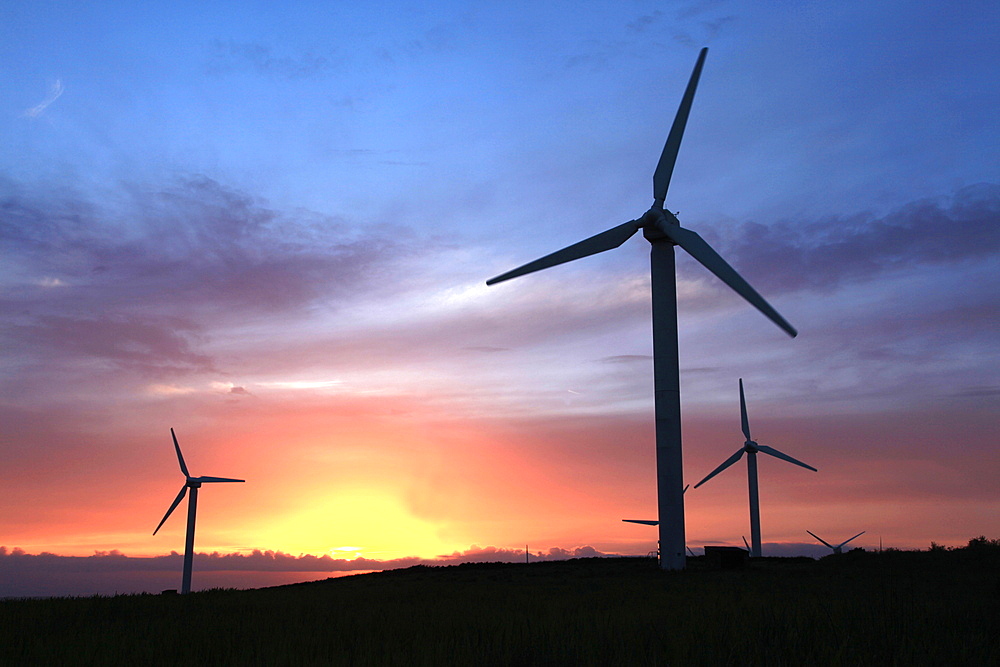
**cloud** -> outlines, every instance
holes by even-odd
[[[310,51],[297,55],[275,55],[272,48],[268,45],[256,42],[244,42],[216,39],[210,45],[210,53],[207,68],[211,74],[227,74],[235,72],[250,71],[278,78],[291,79],[299,79],[319,76],[337,69],[345,62],[346,58],[335,56],[333,52],[323,55]]]
[[[63,94],[64,88],[60,79],[56,79],[50,87],[48,94],[42,102],[35,106],[25,110],[21,115],[24,117],[34,118],[39,116],[57,99]]]
[[[652,360],[652,355],[616,355],[599,359],[603,363],[619,364],[626,363],[633,363],[638,362],[647,363]]]
[[[98,318],[80,318],[45,315],[37,318],[33,324],[12,326],[4,333],[21,342],[19,346],[22,351],[29,346],[35,349],[43,348],[60,357],[100,359],[110,361],[123,368],[140,369],[149,373],[160,374],[164,372],[189,370],[208,371],[213,370],[210,357],[192,352],[190,338],[198,332],[198,328],[182,318],[147,318],[131,316],[114,316]]]
[[[842,216],[810,221],[783,221],[768,225],[752,222],[740,225],[724,233],[717,248],[734,266],[745,267],[753,276],[753,284],[765,294],[771,294],[808,290],[828,292],[848,283],[870,281],[889,273],[995,257],[1000,248],[1000,185],[983,183],[962,188],[949,198],[919,200],[901,207],[882,217],[860,214]]]
[[[5,289],[0,294],[0,333],[8,350],[44,363],[54,354],[62,362],[71,357],[109,360],[118,366],[148,371],[176,370],[205,371],[214,369],[210,356],[200,350],[220,328],[277,317],[287,322],[317,304],[329,313],[342,304],[358,302],[385,288],[384,278],[400,260],[396,240],[407,237],[404,231],[360,237],[359,230],[335,218],[306,211],[277,212],[248,195],[195,175],[160,186],[126,185],[117,207],[99,206],[68,188],[29,189],[0,178],[0,248],[6,260]],[[410,251],[421,245],[406,238]]]
[[[14,596],[108,594],[112,592],[157,592],[170,585],[182,568],[183,556],[175,551],[167,555],[151,557],[130,557],[117,550],[101,551],[85,557],[61,556],[51,553],[27,554],[23,549],[0,546],[0,570],[6,574],[0,586],[0,598]],[[193,566],[200,582],[211,578],[212,573],[248,573],[237,581],[245,588],[272,585],[272,579],[261,575],[279,573],[301,573],[307,575],[378,571],[418,566],[444,566],[486,562],[525,562],[525,551],[521,549],[473,546],[468,550],[428,559],[411,557],[383,560],[365,558],[343,559],[305,554],[296,556],[278,551],[253,550],[248,553],[195,553]],[[614,555],[604,553],[590,546],[568,549],[558,547],[530,553],[531,562]]]
[[[651,26],[656,23],[662,18],[663,14],[660,10],[654,10],[651,14],[639,16],[634,20],[626,24],[626,28],[631,31],[639,33],[645,32]]]

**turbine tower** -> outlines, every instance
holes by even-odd
[[[645,238],[650,242],[655,424],[657,483],[657,502],[661,568],[671,570],[683,569],[685,565],[685,540],[678,351],[676,284],[674,246],[679,246],[793,337],[797,332],[727,263],[695,232],[682,228],[674,214],[663,208],[672,172],[707,51],[705,47],[700,53],[653,175],[653,205],[639,218],[622,224],[487,281],[489,285],[618,247],[641,229]]]
[[[697,484],[693,488],[697,488],[736,462],[746,453],[747,457],[751,534],[750,557],[761,557],[761,550],[760,519],[759,506],[757,465],[756,455],[758,451],[816,472],[813,467],[799,461],[771,447],[759,444],[751,438],[748,420],[742,379],[739,380],[742,429],[746,439],[743,447],[725,461]]]
[[[862,532],[837,545],[832,545],[810,531],[805,531],[825,545],[833,550],[833,554],[841,554],[844,546],[861,535],[865,533],[865,531]]]
[[[194,477],[190,475],[173,429],[171,428],[171,434],[178,459],[180,468],[186,479],[184,484],[153,533],[154,536],[173,511],[181,502],[190,488],[190,493],[188,505],[188,512],[181,594],[190,593],[194,548],[195,524],[198,489],[204,483],[229,482],[244,482],[246,480],[206,476]]]

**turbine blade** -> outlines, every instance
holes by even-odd
[[[808,533],[816,539],[818,540],[826,546],[832,549],[835,547],[824,540],[810,531],[805,531]]]
[[[487,280],[486,285],[492,285],[516,277],[601,252],[617,248],[637,232],[642,226],[639,221],[634,220],[622,224],[534,261],[495,277]]]
[[[838,544],[838,548],[842,548],[843,547],[847,544],[866,532],[867,531],[862,531],[862,532],[846,540],[839,545]]]
[[[156,528],[153,533],[154,536],[162,526],[173,511],[183,499],[187,490],[187,484],[185,484],[180,491]]]
[[[745,537],[746,536],[741,536],[744,542],[746,548],[748,552],[751,551],[750,545],[748,543]]]
[[[743,455],[745,450],[742,448],[730,457],[714,470],[707,476],[694,486],[696,489],[707,481],[738,461]]]
[[[690,486],[690,484],[687,485],[686,484],[682,491],[682,494],[686,493],[686,492]]]
[[[817,469],[793,458],[771,447],[763,445],[757,445],[757,449],[762,452],[813,471],[817,471]]]
[[[246,481],[241,479],[227,478],[216,477],[206,476],[201,476],[203,477],[194,478],[191,480],[204,483],[223,482],[244,482]]]
[[[181,471],[186,477],[190,477],[189,472],[184,460],[175,434],[173,428],[170,428],[171,434],[179,462]]]
[[[752,440],[748,423],[748,419],[745,400],[742,378],[740,378],[739,381],[742,425],[742,430],[748,442]]]
[[[706,242],[697,233],[674,224],[658,224],[660,230],[715,275],[759,310],[792,337],[797,336],[797,331]]]
[[[622,522],[628,522],[645,525],[658,526],[659,522],[655,520],[645,520],[627,519],[623,519]]]
[[[704,47],[700,53],[688,84],[654,173],[653,180],[653,191],[654,199],[662,203],[665,199],[678,153],[682,137],[690,111],[700,75],[708,49]]]

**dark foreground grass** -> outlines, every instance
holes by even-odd
[[[850,553],[815,562],[807,559],[763,559],[742,570],[713,570],[696,558],[686,572],[661,573],[650,558],[590,559],[530,564],[481,564],[439,568],[423,567],[251,591],[216,590],[184,596],[129,596],[0,601],[0,663],[9,664],[492,665],[1000,665],[1000,549],[963,549],[955,551]]]

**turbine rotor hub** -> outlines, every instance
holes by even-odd
[[[642,225],[644,237],[651,242],[658,241],[668,241],[674,245],[676,245],[663,230],[666,225],[671,224],[679,226],[679,222],[675,216],[670,212],[662,208],[662,201],[656,200],[653,205],[643,215],[639,220]]]
[[[748,440],[745,442],[744,449],[749,453],[755,453],[758,451],[757,442],[752,440]]]

